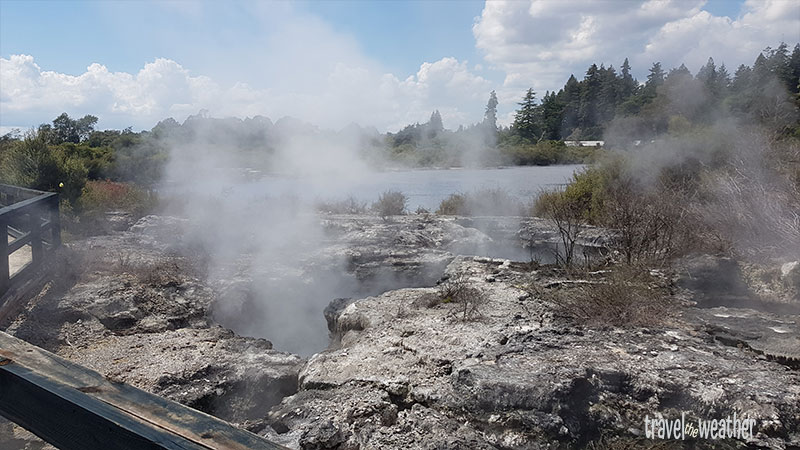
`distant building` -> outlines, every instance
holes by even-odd
[[[564,141],[565,145],[571,147],[603,147],[605,142],[601,140],[593,141],[577,141],[571,140],[573,141]]]

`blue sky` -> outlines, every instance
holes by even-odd
[[[181,120],[192,111],[208,108],[213,115],[295,115],[333,128],[352,121],[388,130],[427,117],[432,109],[441,109],[447,127],[480,120],[488,90],[497,89],[501,102],[501,121],[509,121],[516,99],[531,85],[541,96],[545,90],[558,89],[572,72],[580,77],[591,62],[619,65],[624,57],[630,57],[636,77],[643,78],[651,62],[660,61],[668,68],[684,63],[694,72],[710,55],[730,66],[751,62],[759,50],[785,39],[791,45],[800,40],[800,5],[790,0],[737,0],[601,1],[575,0],[571,3],[553,0],[511,1],[385,1],[265,2],[26,1],[0,0],[0,65],[0,127],[31,126],[64,109],[74,115],[91,112],[101,117],[101,126],[147,128],[169,114]]]
[[[208,33],[200,24],[224,30],[236,41],[259,33],[259,23],[250,19],[246,11],[231,3],[226,8],[228,13],[209,20],[198,19],[190,14],[166,14],[154,5],[139,1],[94,1],[88,2],[29,0],[0,0],[0,54],[7,58],[12,54],[32,54],[43,67],[74,75],[84,72],[89,64],[99,61],[113,71],[136,72],[147,61],[162,57],[178,61],[185,67],[201,69],[210,63],[191,49],[192,44]],[[353,35],[367,56],[382,62],[388,70],[407,76],[415,73],[423,61],[436,61],[445,55],[477,63],[480,59],[472,35],[472,25],[483,9],[483,2],[475,0],[453,1],[336,1],[294,2],[298,10],[319,16],[330,23],[335,29]],[[177,10],[186,6],[190,1],[172,2]]]

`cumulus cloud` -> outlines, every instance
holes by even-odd
[[[353,122],[392,130],[410,122],[426,120],[434,108],[441,111],[448,126],[478,121],[482,113],[482,101],[491,89],[491,83],[471,72],[466,63],[447,57],[431,63],[423,63],[417,73],[402,80],[395,75],[340,63],[333,66],[322,82],[311,89],[280,90],[256,87],[241,82],[226,86],[206,76],[192,74],[175,61],[161,58],[146,64],[137,73],[111,72],[99,63],[92,64],[80,75],[70,75],[42,69],[31,55],[13,55],[8,59],[0,58],[0,78],[2,85],[0,104],[3,126],[18,125],[30,126],[49,120],[65,110],[73,115],[93,114],[102,118],[102,126],[148,128],[163,118],[173,117],[179,120],[204,108],[216,116],[246,116],[263,115],[277,118],[289,115],[326,127],[341,127]]]
[[[240,5],[248,10],[241,12],[258,25],[236,37],[248,37],[246,45],[226,45],[197,35],[197,45],[189,46],[185,58],[202,71],[190,70],[178,59],[158,58],[145,63],[137,73],[111,72],[101,61],[90,65],[83,74],[69,75],[38,66],[34,55],[15,55],[0,59],[0,127],[20,126],[29,127],[48,121],[65,111],[74,116],[93,114],[100,118],[99,127],[148,129],[167,116],[180,120],[203,109],[216,117],[264,115],[275,119],[290,115],[326,128],[341,128],[353,122],[392,131],[409,123],[426,121],[434,109],[440,110],[447,127],[480,121],[492,83],[478,75],[464,62],[451,57],[421,64],[418,72],[409,76],[389,73],[379,63],[366,57],[352,36],[336,31],[318,17],[295,11],[290,4],[257,3]],[[193,26],[202,27],[213,16],[231,14],[226,8],[216,12],[212,3],[185,13]],[[199,64],[193,52],[202,52]],[[162,30],[166,41],[170,42],[168,31]],[[213,67],[201,61],[214,61]]]
[[[638,78],[643,79],[652,63],[659,60],[667,69],[685,63],[694,72],[711,56],[733,68],[743,63],[751,64],[758,51],[769,45],[775,45],[782,40],[793,43],[800,39],[800,10],[794,2],[783,0],[747,0],[737,18],[720,17],[703,10],[704,0],[644,0],[619,2],[530,0],[526,1],[487,1],[481,16],[472,27],[477,48],[483,51],[487,61],[506,73],[503,85],[498,91],[502,103],[517,100],[525,89],[532,87],[540,93],[561,88],[571,72],[580,78],[590,63],[604,63],[619,68],[624,58],[628,57]]]

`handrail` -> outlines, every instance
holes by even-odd
[[[111,450],[154,449],[187,450],[286,450],[285,448],[256,435],[237,428],[219,419],[112,379],[0,331],[0,415],[24,427],[51,444],[66,450],[96,448]]]
[[[46,257],[61,245],[60,233],[59,200],[58,194],[13,186],[0,184],[0,197],[8,205],[0,208],[0,305],[5,294],[12,289],[25,284],[34,275],[35,269],[43,263]],[[27,245],[31,247],[31,260],[14,274],[10,272],[10,259],[12,254]],[[9,237],[15,238],[9,243]]]

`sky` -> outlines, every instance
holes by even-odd
[[[581,78],[591,63],[619,66],[628,57],[635,77],[643,81],[652,62],[659,61],[668,69],[684,63],[694,73],[710,56],[733,72],[739,64],[751,64],[760,50],[784,41],[791,46],[800,41],[800,2],[793,0],[612,0],[418,1],[262,1],[240,2],[164,1],[28,1],[0,0],[0,132],[36,126],[66,112],[75,118],[90,113],[100,118],[98,128],[150,129],[160,120],[171,116],[180,121],[205,109],[211,117],[293,116],[325,128],[340,128],[353,123],[393,132],[409,123],[426,122],[434,108],[440,110],[446,128],[481,121],[490,90],[498,92],[500,123],[509,124],[518,101],[531,86],[541,98],[547,90],[559,90],[571,73]]]

